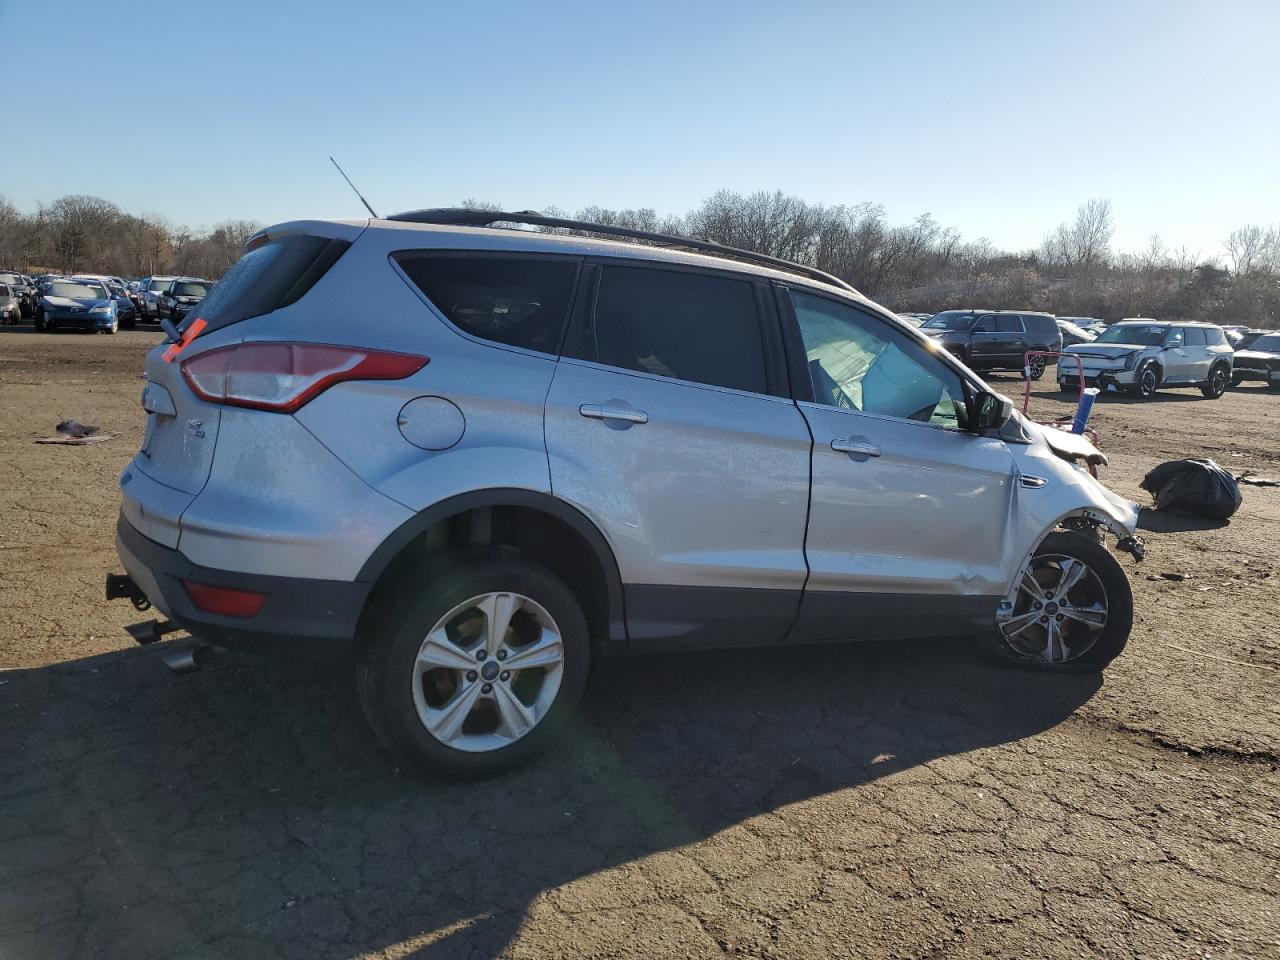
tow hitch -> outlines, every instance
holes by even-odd
[[[126,574],[117,574],[107,573],[105,587],[105,596],[108,601],[124,598],[129,600],[138,611],[145,611],[151,608],[151,602],[133,579]]]

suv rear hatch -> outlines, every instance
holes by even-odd
[[[196,397],[183,378],[178,358],[167,343],[149,352],[146,363],[146,384],[141,399],[148,419],[142,447],[121,479],[124,515],[145,537],[176,548],[181,514],[206,485],[211,471],[220,421],[220,408]],[[287,224],[251,238],[245,254],[209,292],[180,328],[185,333],[202,337],[296,302],[329,270],[354,239],[336,238],[296,229],[302,227],[331,227],[349,235],[353,232],[347,224]]]

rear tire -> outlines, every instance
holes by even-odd
[[[1123,651],[1132,628],[1133,610],[1132,590],[1123,568],[1102,543],[1079,532],[1055,532],[1046,537],[1020,575],[1013,607],[995,631],[979,638],[982,651],[989,657],[1007,665],[1052,672],[1081,673],[1101,671]],[[1034,591],[1026,585],[1034,583]]]
[[[460,780],[490,777],[526,762],[549,745],[583,695],[590,665],[589,635],[582,608],[570,590],[553,573],[510,551],[485,550],[447,555],[442,562],[412,568],[384,592],[380,608],[361,629],[367,646],[357,666],[357,687],[362,708],[379,740],[406,759],[429,772]],[[533,654],[539,650],[546,664],[534,662]],[[501,631],[504,615],[511,628]]]
[[[1218,364],[1211,369],[1208,381],[1200,387],[1202,396],[1207,399],[1219,399],[1226,391],[1229,379],[1228,370],[1226,366]]]
[[[1035,381],[1039,381],[1044,375],[1046,368],[1046,359],[1043,357],[1035,357],[1027,364],[1027,368],[1030,380]]]

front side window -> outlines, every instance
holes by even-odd
[[[449,321],[467,333],[486,340],[550,354],[558,353],[579,266],[577,258],[526,258],[475,254],[461,255],[442,253],[418,252],[398,255],[397,260],[407,276]]]
[[[1181,347],[1183,344],[1183,334],[1181,330],[1171,330],[1168,334],[1164,345],[1168,347]]]
[[[973,328],[973,332],[978,333],[991,333],[996,331],[996,318],[990,314],[981,318]]]
[[[708,274],[606,265],[602,268],[590,329],[587,334],[586,359],[616,367],[708,385],[758,393],[768,393],[764,352],[754,291],[750,282]]]
[[[791,295],[804,346],[815,398],[818,403],[850,410],[924,422],[959,430],[965,399],[964,385],[959,375],[912,338],[850,305],[795,290]]]

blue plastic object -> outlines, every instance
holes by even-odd
[[[1072,423],[1071,432],[1075,434],[1083,434],[1099,391],[1097,387],[1092,387],[1084,389]]]

